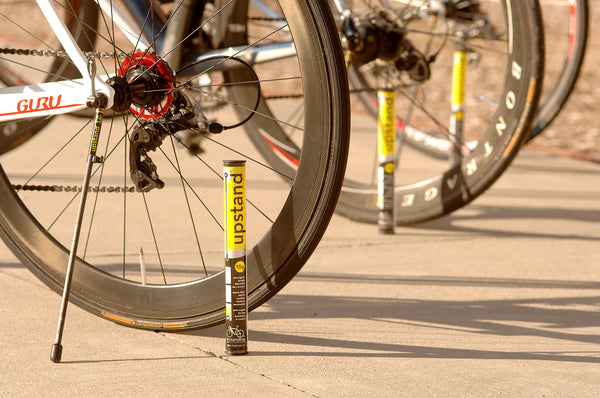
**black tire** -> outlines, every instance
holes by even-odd
[[[129,178],[126,148],[120,149],[134,118],[122,114],[106,120],[100,141],[105,158],[103,166],[95,169],[92,186],[101,192],[105,185],[118,193],[101,193],[89,201],[78,258],[76,262],[70,298],[72,302],[94,314],[126,326],[154,330],[181,330],[211,326],[225,321],[222,231],[217,220],[222,214],[222,180],[218,172],[223,160],[231,157],[249,159],[247,189],[249,225],[247,261],[249,308],[254,309],[274,295],[294,277],[315,249],[332,215],[343,179],[348,143],[349,112],[346,73],[334,23],[326,4],[320,0],[280,1],[298,56],[291,59],[291,76],[299,78],[301,101],[308,116],[299,123],[303,133],[301,159],[292,181],[282,182],[280,175],[258,162],[240,129],[233,129],[203,140],[203,154],[191,155],[191,149],[170,137],[151,155],[166,186],[143,194],[122,188]],[[71,192],[79,179],[71,180],[73,167],[83,174],[84,157],[91,129],[80,117],[61,116],[54,119],[51,126],[3,156],[0,172],[0,235],[11,250],[42,281],[58,293],[62,290],[74,218],[72,204],[78,194]],[[144,251],[149,272],[158,278],[144,285],[140,282],[137,248],[130,240],[148,243]],[[233,15],[243,15],[248,3],[237,0]],[[203,30],[194,43],[194,49],[210,41]],[[82,127],[84,137],[63,132],[72,126]],[[41,147],[48,155],[47,159],[30,158],[31,153],[41,154]],[[203,221],[190,222],[190,212]],[[209,271],[195,270],[204,262]],[[210,214],[203,213],[205,208],[216,207]],[[194,172],[189,177],[181,176],[185,170]],[[166,239],[168,243],[157,243],[157,237]],[[89,219],[94,221],[94,228],[87,226]],[[201,242],[194,234],[208,239]],[[252,174],[259,180],[252,183]],[[122,134],[116,139],[110,135]]]
[[[542,1],[542,10],[546,41],[547,67],[544,87],[549,89],[542,92],[541,104],[533,123],[533,128],[527,140],[530,141],[541,133],[544,129],[548,127],[566,103],[577,82],[584,59],[587,43],[589,24],[589,8],[587,0],[566,0],[564,5],[546,4]],[[553,64],[560,65],[560,69],[551,73],[550,68]],[[557,24],[568,25],[568,31],[563,27],[552,29]],[[555,38],[556,31],[562,33],[562,37]],[[568,9],[568,24],[566,20],[565,5]],[[553,58],[558,60],[552,63]],[[567,46],[564,42],[566,36]],[[558,50],[555,46],[559,46]]]
[[[440,217],[464,206],[480,195],[498,179],[514,158],[528,134],[537,108],[542,84],[544,61],[543,31],[538,1],[522,1],[481,2],[481,10],[496,19],[504,17],[504,24],[497,29],[501,36],[491,44],[502,45],[500,52],[495,47],[491,57],[480,56],[478,71],[481,75],[477,81],[467,78],[467,85],[476,106],[465,110],[465,118],[477,119],[471,128],[465,127],[465,143],[471,134],[476,137],[477,147],[463,147],[458,161],[437,160],[418,150],[412,150],[402,141],[396,172],[395,205],[397,225],[416,223]],[[349,161],[343,188],[337,208],[338,213],[356,221],[376,223],[378,219],[376,174],[375,124],[370,124],[368,128],[358,131],[361,114],[357,109],[362,103],[359,97],[352,106],[353,116]],[[397,103],[404,100],[405,109],[416,108],[435,127],[448,124],[449,117],[437,117],[438,113],[450,110],[450,100],[431,102],[432,106],[426,109],[426,100],[435,99],[438,92],[443,99],[442,84],[451,80],[451,68],[440,67],[444,52],[439,52],[431,66],[431,78],[422,85],[404,79],[405,85],[414,86],[414,91],[398,84]],[[350,85],[361,90],[375,86],[368,84],[367,72],[360,74],[360,85]],[[484,45],[466,40],[465,45],[481,52],[487,51]],[[486,84],[496,90],[492,94],[474,95],[477,90],[486,88]],[[419,29],[407,29],[406,36],[410,39]],[[490,112],[485,114],[483,101],[475,102],[479,98],[484,98]],[[365,143],[372,146],[372,152],[365,152]],[[449,36],[444,45],[458,39]],[[402,117],[410,112],[404,110],[396,113]],[[490,73],[502,68],[501,76]],[[493,41],[482,36],[473,40]],[[364,179],[355,177],[368,170]],[[366,121],[370,114],[368,110],[363,112]],[[414,93],[418,94],[419,101],[410,97]],[[439,131],[450,131],[449,127],[443,126]],[[431,92],[427,85],[436,85]],[[454,47],[449,47],[450,59]],[[442,80],[433,80],[441,74]],[[352,147],[358,147],[356,154]]]

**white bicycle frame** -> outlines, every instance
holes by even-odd
[[[107,97],[108,101],[105,108],[110,108],[113,103],[114,90],[105,81],[111,76],[104,76],[96,75],[92,78],[88,69],[90,61],[80,49],[59,15],[51,0],[37,0],[38,5],[55,34],[71,60],[81,74],[83,78],[13,87],[0,88],[0,94],[3,98],[0,102],[0,122],[26,118],[53,115],[72,112],[87,108],[86,102],[88,97],[102,93]],[[122,11],[108,0],[96,0],[103,11],[112,17],[115,24],[139,51],[143,51],[150,45],[139,33],[139,29],[129,22]]]
[[[89,65],[92,61],[82,52],[67,28],[51,0],[36,0],[46,19],[71,60],[83,77],[61,81],[0,88],[1,99],[0,104],[0,122],[28,118],[70,113],[87,108],[86,104],[88,97],[102,93],[108,98],[105,108],[110,109],[114,101],[114,90],[105,82],[112,76],[108,75],[98,75],[90,76]],[[292,41],[251,46],[241,46],[211,51],[198,56],[191,64],[199,65],[204,60],[216,57],[234,57],[242,59],[251,64],[258,64],[296,55],[296,51]],[[135,25],[119,7],[110,0],[95,0],[105,14],[111,18],[116,26],[128,39],[137,51],[144,51],[150,47],[150,41],[142,35],[140,28]],[[222,17],[215,22],[217,32],[222,34],[227,26],[226,18]],[[194,72],[194,68],[188,68],[188,73]]]

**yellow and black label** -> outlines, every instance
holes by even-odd
[[[379,211],[378,225],[381,233],[393,233],[394,229],[394,184],[395,140],[396,136],[395,121],[395,95],[394,91],[388,90],[378,92],[379,111],[377,140],[378,156],[378,186],[377,207]]]
[[[455,51],[454,55],[452,85],[452,110],[455,114],[457,120],[461,121],[463,117],[463,113],[465,94],[467,60],[467,53],[464,51]]]
[[[246,244],[246,220],[245,197],[245,167],[243,163],[230,161],[224,165],[224,187],[225,209],[225,248],[226,258],[236,258],[245,254]]]
[[[395,150],[395,95],[394,91],[388,90],[383,90],[378,92],[379,113],[378,124],[378,136],[377,140],[378,144],[378,153],[379,161],[382,162],[388,161],[393,159]]]
[[[94,156],[97,150],[100,133],[101,128],[105,112],[104,108],[97,108],[96,111],[94,125],[93,136],[91,141],[89,153]]]

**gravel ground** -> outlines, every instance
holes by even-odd
[[[544,130],[541,135],[537,137],[527,145],[528,149],[536,150],[563,156],[573,157],[600,163],[600,5],[594,1],[590,1],[591,12],[590,19],[590,29],[588,39],[587,49],[583,66],[578,82],[566,105],[551,125]],[[551,60],[551,54],[547,54],[547,60]]]

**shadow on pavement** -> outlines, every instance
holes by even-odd
[[[600,210],[578,209],[574,208],[570,209],[557,207],[551,208],[520,207],[514,206],[496,206],[472,204],[468,208],[469,212],[459,212],[431,221],[411,226],[418,229],[471,233],[480,235],[499,237],[521,237],[550,239],[574,239],[588,241],[600,241],[600,236],[587,236],[583,234],[575,234],[567,232],[563,234],[549,233],[543,232],[548,229],[540,224],[526,226],[531,231],[519,231],[525,227],[517,222],[524,220],[546,220],[554,222],[558,220],[575,220],[588,223],[597,223],[600,231]],[[494,219],[503,221],[514,220],[516,228],[512,230],[505,230],[498,228],[489,228],[493,223],[486,222]],[[465,221],[482,221],[482,226],[476,226],[456,225]],[[506,224],[501,227],[507,229]],[[532,230],[536,228],[540,232]]]
[[[382,329],[399,325],[459,332],[465,334],[480,334],[498,336],[498,347],[503,346],[500,337],[513,336],[527,336],[583,343],[600,344],[600,335],[591,333],[590,328],[600,329],[600,318],[597,313],[600,306],[600,295],[571,297],[510,300],[479,300],[467,301],[321,296],[279,294],[268,302],[268,311],[252,312],[250,319],[250,340],[265,342],[366,351],[370,352],[293,351],[288,353],[278,352],[253,352],[252,355],[297,356],[382,357],[534,360],[600,363],[600,348],[590,351],[559,352],[558,350],[529,352],[469,349],[407,345],[397,342],[386,343],[303,336],[293,331],[287,333],[252,330],[252,320],[317,319],[353,318],[381,323]],[[520,279],[416,277],[412,278],[313,273],[302,273],[296,277],[302,280],[318,279],[322,282],[393,284],[517,288],[600,290],[600,283],[580,281],[553,281]],[[223,332],[221,326],[189,333],[207,336],[220,337]],[[589,333],[577,333],[576,328],[586,328]]]

